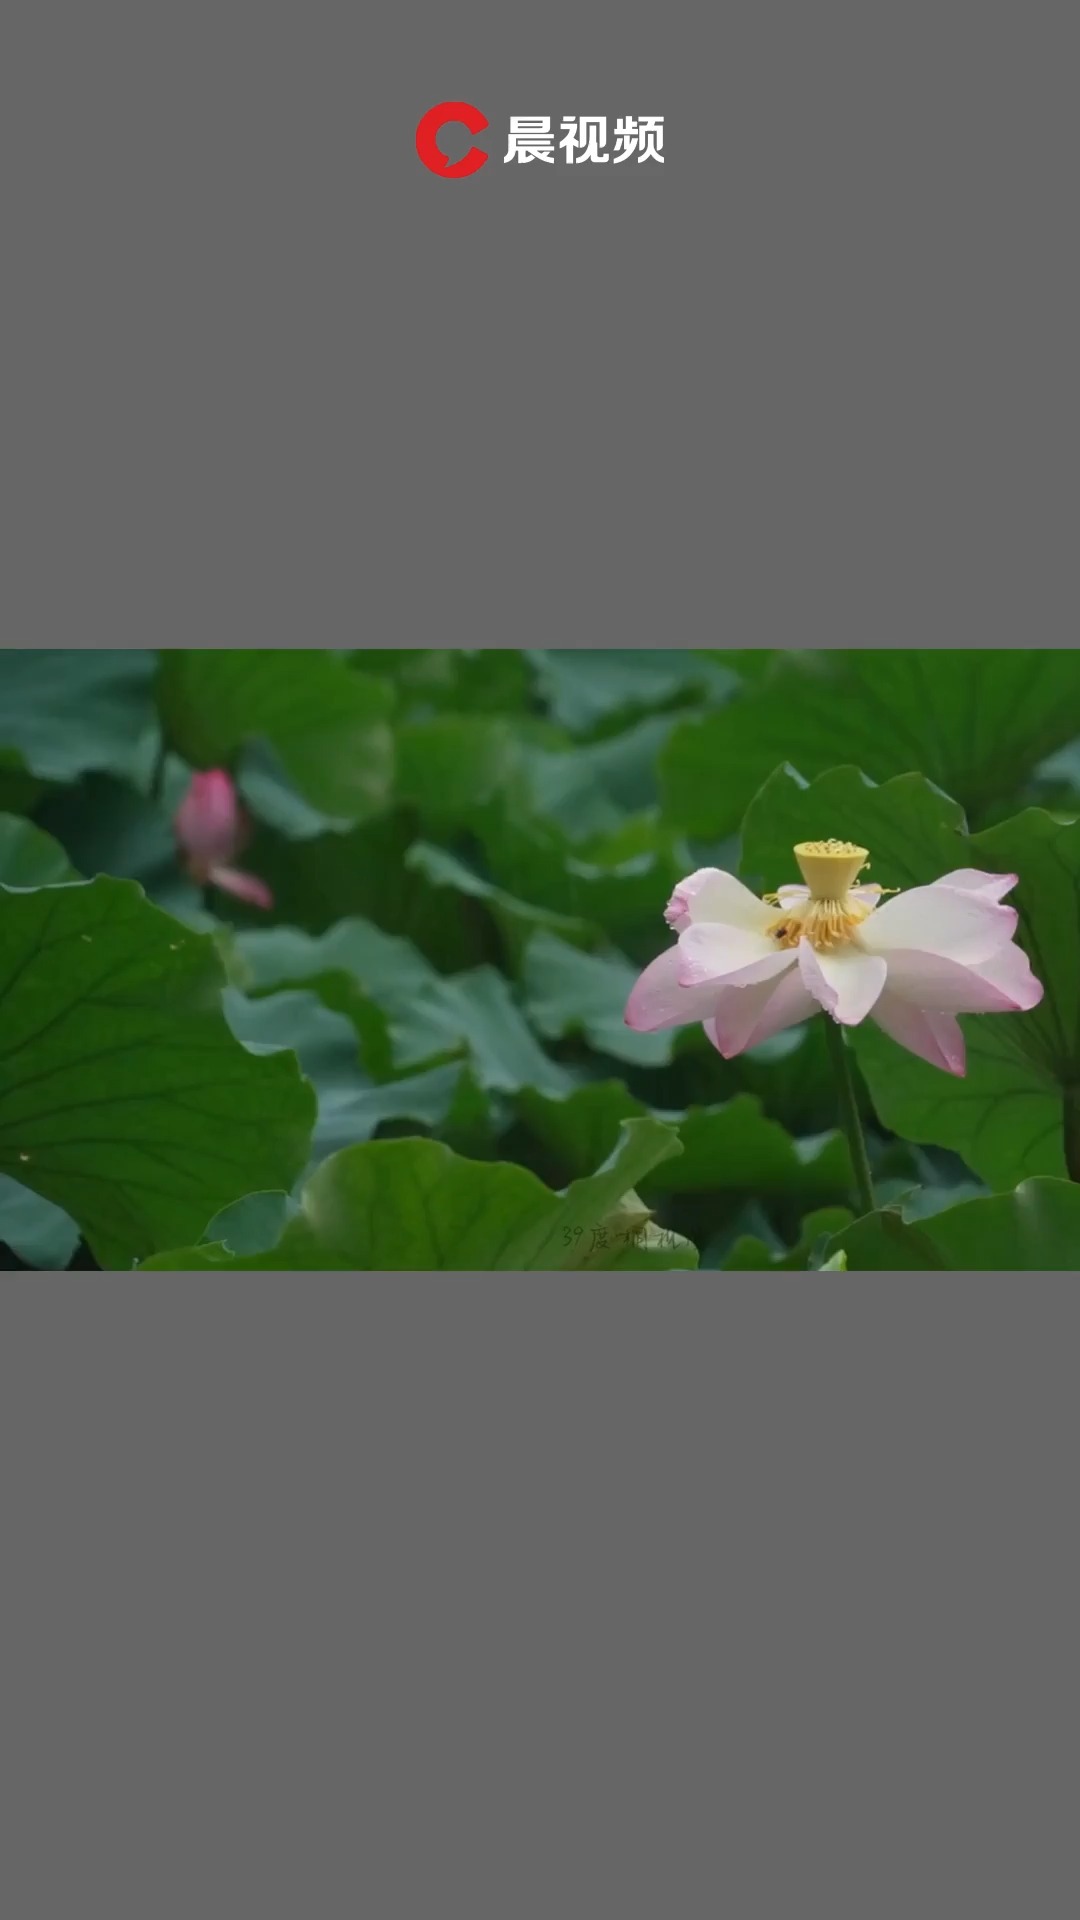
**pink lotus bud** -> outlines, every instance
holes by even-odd
[[[249,829],[233,782],[227,770],[215,769],[193,774],[188,790],[175,814],[174,827],[180,847],[188,857],[191,867],[197,866],[208,872],[211,865],[232,858],[246,842]]]
[[[195,773],[174,818],[174,829],[184,870],[201,886],[213,885],[266,910],[273,906],[273,894],[260,878],[233,868],[230,863],[251,839],[251,824],[228,771],[216,769]]]

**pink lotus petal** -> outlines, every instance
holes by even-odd
[[[897,1043],[934,1066],[945,1070],[958,1077],[964,1077],[966,1070],[966,1053],[963,1035],[954,1014],[920,1009],[885,990],[877,1001],[872,1014],[873,1021]]]
[[[272,909],[274,902],[272,891],[258,876],[242,871],[216,865],[209,870],[208,881],[221,890],[264,910]]]
[[[1029,959],[1024,950],[1011,943],[986,961],[978,963],[970,970],[1001,991],[1011,1003],[1010,1010],[1025,1011],[1037,1006],[1044,997],[1044,987],[1032,971]]]
[[[858,927],[858,941],[864,950],[887,958],[900,948],[932,953],[969,964],[989,958],[1012,938],[1018,919],[1015,909],[999,905],[975,890],[936,885],[916,888],[886,900]]]
[[[795,953],[788,949],[789,968],[781,977],[750,986],[721,988],[713,1017],[705,1022],[706,1035],[724,1058],[731,1059],[776,1033],[816,1015],[820,1010],[817,1002],[807,990],[801,978]]]
[[[909,1003],[940,1012],[963,1013],[1016,1011],[1036,1005],[1042,997],[1042,988],[1031,973],[1030,964],[1022,950],[1010,944],[985,962],[973,966],[913,949],[895,949],[887,957],[887,982],[889,993]]]
[[[668,924],[680,932],[694,923],[709,922],[761,933],[775,917],[775,909],[771,909],[731,874],[715,868],[702,868],[678,883],[664,912]]]
[[[713,982],[717,984],[748,984],[786,970],[791,955],[780,949],[762,933],[714,923],[693,923],[679,934],[679,981],[687,987]]]
[[[887,970],[886,961],[850,946],[833,952],[816,951],[805,938],[798,943],[798,960],[802,980],[810,994],[841,1025],[855,1025],[863,1020],[877,1001],[885,985]]]
[[[960,869],[943,876],[935,882],[935,886],[946,886],[959,890],[972,892],[993,901],[1000,901],[1002,896],[1018,884],[1018,876],[989,874],[975,869]]]
[[[667,950],[645,968],[631,991],[624,1014],[625,1024],[637,1031],[648,1032],[700,1022],[712,1015],[718,991],[712,986],[684,987],[678,982],[679,948],[675,946]]]

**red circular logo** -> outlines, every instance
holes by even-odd
[[[465,102],[451,101],[439,104],[424,114],[416,129],[416,148],[420,159],[429,170],[443,178],[461,178],[478,171],[490,157],[487,151],[474,146],[459,160],[451,165],[437,142],[437,135],[444,126],[453,123],[463,124],[470,133],[476,134],[487,128],[489,122],[479,110]]]

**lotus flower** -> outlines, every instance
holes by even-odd
[[[271,891],[261,879],[230,864],[251,838],[251,822],[239,800],[233,780],[226,770],[215,769],[194,774],[188,789],[174,817],[174,829],[184,870],[201,886],[213,885],[255,906],[268,910],[274,905]]]
[[[855,1026],[868,1017],[910,1052],[959,1077],[965,1074],[965,1047],[957,1013],[1021,1011],[1037,1006],[1044,993],[1024,952],[1012,942],[1018,915],[1000,902],[1018,879],[964,868],[886,900],[880,886],[856,883],[869,858],[867,850],[846,841],[803,842],[793,850],[805,884],[785,886],[761,900],[728,872],[705,867],[678,883],[664,914],[678,941],[645,969],[632,990],[624,1017],[631,1028],[648,1031],[701,1022],[717,1050],[728,1059],[823,1010],[842,1026]]]

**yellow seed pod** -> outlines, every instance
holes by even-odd
[[[869,858],[868,850],[849,842],[832,839],[800,843],[794,849],[794,855],[813,900],[842,901]]]

